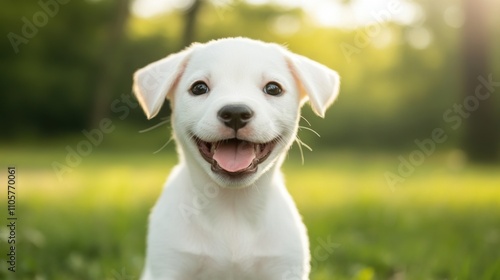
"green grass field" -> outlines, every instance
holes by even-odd
[[[456,165],[446,153],[429,157],[404,183],[392,188],[386,184],[383,173],[397,169],[397,155],[383,155],[342,152],[315,152],[306,154],[305,164],[301,165],[297,152],[293,150],[284,168],[289,189],[297,204],[309,231],[313,263],[312,280],[341,279],[355,279],[359,280],[382,279],[402,280],[419,279],[425,280],[500,279],[500,169],[495,167]],[[2,186],[1,207],[2,224],[7,224],[6,179],[7,166],[15,165],[17,169],[16,210],[17,220],[17,272],[10,273],[6,262],[8,229],[5,225],[1,227],[1,246],[0,279],[138,279],[143,264],[147,216],[171,168],[176,160],[171,151],[153,155],[152,151],[134,152],[123,150],[113,152],[96,149],[60,181],[51,167],[53,161],[64,162],[65,150],[60,148],[28,149],[2,147],[0,151],[0,182]],[[336,246],[325,247],[324,243],[332,243]]]

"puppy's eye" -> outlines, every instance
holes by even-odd
[[[193,95],[200,95],[208,93],[210,90],[208,86],[205,82],[201,81],[197,81],[191,86],[190,91]]]
[[[274,96],[278,96],[282,94],[283,91],[281,85],[276,82],[268,82],[263,89],[264,93]]]

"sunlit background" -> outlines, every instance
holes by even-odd
[[[176,160],[174,143],[170,142],[169,107],[167,103],[156,118],[147,121],[131,92],[133,71],[193,43],[233,36],[243,36],[285,45],[292,51],[309,57],[337,71],[342,81],[339,98],[322,119],[315,116],[308,105],[304,106],[299,136],[312,150],[294,144],[283,169],[288,187],[303,217],[311,241],[312,261],[311,279],[393,279],[500,279],[500,16],[500,2],[496,0],[206,0],[122,0],[56,0],[22,1],[4,0],[0,15],[0,85],[0,174],[2,223],[7,224],[7,167],[16,167],[16,272],[9,271],[8,243],[12,234],[6,225],[0,228],[1,248],[0,279],[138,279],[143,265],[147,216]],[[334,249],[322,247],[326,241],[337,244]],[[314,255],[320,249],[328,254]]]

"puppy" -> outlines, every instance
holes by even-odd
[[[339,86],[339,78],[336,72],[307,58],[290,52],[281,46],[244,38],[228,38],[201,44],[197,43],[182,51],[150,64],[136,72],[134,76],[134,92],[149,120],[157,114],[165,99],[169,99],[172,110],[171,122],[180,162],[172,171],[150,216],[145,267],[141,279],[185,280],[268,279],[277,280],[308,279],[310,268],[309,244],[305,227],[294,203],[286,188],[279,169],[296,136],[300,114],[300,108],[308,99],[316,115],[323,117],[326,109],[336,98]]]

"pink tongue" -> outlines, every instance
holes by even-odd
[[[243,170],[251,165],[256,156],[254,150],[254,145],[246,141],[234,140],[228,140],[220,143],[216,149],[214,153],[213,159],[215,159],[220,167],[229,172],[237,172]]]

